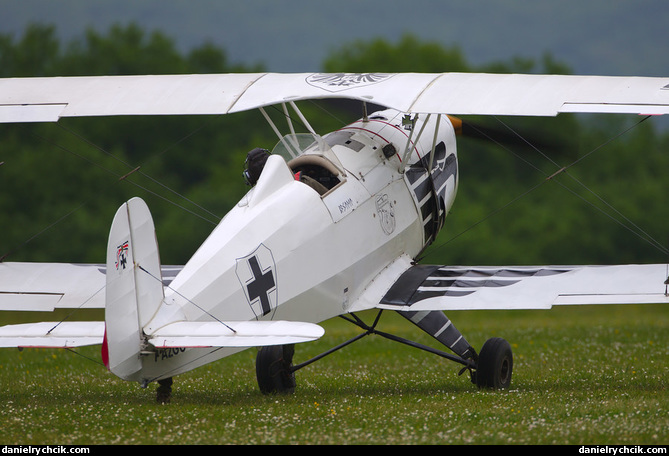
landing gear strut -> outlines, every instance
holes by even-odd
[[[307,361],[297,365],[292,364],[294,345],[263,347],[258,353],[256,360],[256,375],[259,387],[262,393],[266,394],[279,393],[293,393],[296,385],[295,376],[296,371],[308,365],[369,335],[373,334],[429,352],[461,364],[464,366],[460,374],[469,369],[471,381],[481,389],[508,389],[510,385],[513,365],[512,349],[506,340],[499,338],[492,338],[485,342],[479,354],[471,353],[472,358],[464,358],[384,332],[378,331],[376,327],[379,321],[382,311],[380,311],[371,327],[364,323],[360,318],[353,314],[341,317],[366,331],[345,342]]]

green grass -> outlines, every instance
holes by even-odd
[[[478,391],[466,374],[458,377],[459,364],[372,335],[296,373],[299,387],[292,396],[264,396],[258,392],[254,370],[255,350],[247,351],[175,378],[172,403],[160,405],[155,402],[155,385],[142,389],[136,384],[121,381],[93,361],[68,351],[38,349],[0,350],[0,444],[663,444],[669,444],[669,305],[559,308],[550,311],[452,312],[448,315],[476,348],[490,336],[506,337],[514,349],[514,377],[509,392]],[[339,319],[325,322],[326,336],[316,342],[297,346],[295,362],[303,361],[358,333],[359,329]],[[403,319],[388,312],[382,319],[381,329],[431,344],[430,339]],[[88,347],[78,353],[99,360],[98,347]]]

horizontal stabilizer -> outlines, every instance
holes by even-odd
[[[192,322],[182,321],[170,324],[160,329],[149,337],[149,341],[154,347],[161,348],[230,347],[250,347],[291,344],[312,341],[321,337],[324,333],[323,328],[315,324],[303,322],[279,321]]]
[[[0,327],[0,347],[6,348],[13,347],[68,348],[101,344],[103,340],[105,328],[104,322],[42,322],[10,325]]]

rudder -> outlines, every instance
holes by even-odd
[[[155,230],[151,214],[145,202],[139,198],[133,198],[119,208],[112,223],[107,247],[106,272],[106,294],[105,317],[106,331],[103,349],[103,357],[106,365],[111,372],[123,379],[142,382],[142,358],[141,353],[144,342],[143,326],[153,317],[164,297],[159,254]]]

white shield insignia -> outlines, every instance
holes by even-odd
[[[245,257],[237,259],[236,273],[250,306],[257,318],[266,315],[275,310],[278,303],[277,294],[277,285],[276,268],[271,251],[265,246],[261,244],[255,251]]]

